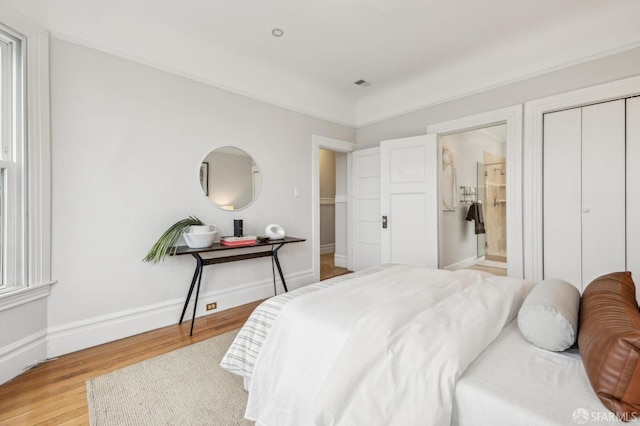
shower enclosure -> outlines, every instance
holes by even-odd
[[[482,203],[485,228],[485,234],[477,235],[477,257],[484,256],[486,260],[505,262],[507,258],[506,233],[506,161],[485,163],[477,162],[477,187],[478,201]]]

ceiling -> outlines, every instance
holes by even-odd
[[[640,14],[640,1],[633,0],[260,0],[0,0],[46,26],[56,37],[109,52],[275,104],[345,124],[360,126],[408,111],[624,49],[640,46],[640,26],[633,21]],[[354,82],[361,79],[371,82],[369,87],[357,87]],[[274,28],[283,29],[284,35],[278,38],[271,35]]]

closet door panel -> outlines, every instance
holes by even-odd
[[[625,184],[625,100],[620,100],[593,105],[582,108],[582,276],[583,289],[594,279],[606,273],[625,270],[626,264],[625,238],[626,234],[625,219],[626,203]]]
[[[582,268],[581,251],[581,167],[580,163],[581,153],[581,110],[578,108],[544,115],[543,178],[543,244],[544,278],[561,278],[581,289],[581,272]]]
[[[631,272],[636,285],[636,298],[640,303],[640,220],[637,219],[640,212],[640,97],[627,99],[626,121],[627,129],[626,155],[627,165],[626,169],[627,175],[626,187],[627,193],[627,208],[626,212],[627,218],[627,269]]]

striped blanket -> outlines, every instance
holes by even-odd
[[[290,301],[298,297],[326,288],[335,284],[381,271],[395,265],[386,264],[369,268],[353,273],[336,277],[300,288],[289,292],[278,295],[266,300],[256,308],[238,334],[222,359],[220,366],[225,369],[244,378],[245,389],[248,389],[253,372],[254,365],[263,343],[280,311]]]

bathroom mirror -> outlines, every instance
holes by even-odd
[[[213,150],[204,158],[200,166],[199,180],[203,193],[213,204],[222,209],[233,211],[248,207],[257,197],[261,189],[261,174],[256,164],[250,155],[238,148],[230,146],[224,146]]]

